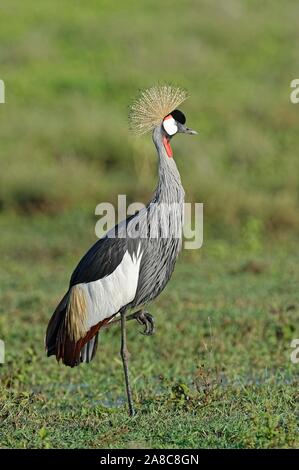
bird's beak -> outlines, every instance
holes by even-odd
[[[179,132],[182,133],[193,135],[198,135],[198,132],[189,128],[182,124],[180,124],[179,128]]]
[[[192,135],[198,135],[198,132],[196,131],[186,127],[184,133]]]

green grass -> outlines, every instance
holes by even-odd
[[[92,240],[93,221],[87,213],[74,213],[49,219],[38,216],[29,219],[10,219],[0,226],[7,238],[2,240],[1,251],[4,255],[4,264],[1,268],[1,336],[6,341],[6,363],[1,366],[0,411],[1,420],[0,447],[268,447],[298,447],[298,416],[295,404],[298,397],[298,366],[290,361],[290,341],[298,335],[299,301],[297,281],[299,272],[298,253],[294,242],[286,252],[284,241],[273,243],[270,250],[261,238],[249,243],[245,236],[234,246],[223,241],[206,241],[200,253],[185,252],[178,264],[172,282],[150,310],[156,317],[157,331],[154,337],[145,337],[139,334],[140,327],[135,322],[127,324],[134,397],[138,413],[133,419],[129,418],[125,406],[122,368],[119,356],[120,334],[118,327],[102,333],[96,358],[91,364],[72,369],[57,364],[54,358],[46,358],[43,349],[43,336],[51,312],[67,286],[68,274],[79,256]]]
[[[290,103],[290,81],[298,76],[298,3],[294,0],[194,1],[91,1],[86,3],[45,0],[39,5],[34,1],[5,0],[1,2],[0,57],[0,78],[6,83],[6,103],[0,106],[0,338],[6,342],[6,363],[0,366],[0,447],[298,447],[298,365],[290,363],[290,341],[299,336],[298,249],[299,206],[298,107]],[[44,356],[43,338],[49,317],[67,287],[71,270],[94,239],[95,207],[101,201],[116,202],[118,194],[127,194],[128,202],[149,200],[156,180],[156,157],[149,135],[138,139],[127,133],[127,109],[137,90],[158,82],[171,82],[187,88],[192,96],[183,106],[189,126],[200,131],[199,138],[177,137],[172,145],[189,201],[204,202],[205,243],[199,252],[183,252],[172,280],[164,293],[151,307],[157,323],[157,334],[151,338],[141,336],[137,324],[128,324],[134,396],[138,413],[134,420],[126,417],[118,329],[103,332],[95,361],[71,370]]]

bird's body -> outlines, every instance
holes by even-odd
[[[176,164],[173,158],[169,158],[163,146],[161,133],[157,130],[153,137],[159,157],[159,182],[153,198],[149,204],[135,215],[122,222],[94,244],[81,260],[72,275],[68,292],[64,302],[56,310],[53,319],[56,329],[59,322],[59,343],[57,348],[57,334],[52,329],[48,330],[48,354],[56,354],[66,365],[74,366],[83,361],[88,361],[92,358],[93,346],[97,344],[90,335],[95,336],[102,325],[109,321],[123,308],[134,308],[146,305],[160,294],[171,277],[181,245],[184,201],[184,191]],[[90,342],[88,355],[84,344]],[[51,341],[51,333],[55,342]]]
[[[170,146],[170,137],[162,126],[158,125],[153,128],[153,139],[159,158],[159,176],[157,188],[148,206],[115,227],[93,245],[83,257],[72,274],[68,291],[56,309],[49,323],[46,336],[46,347],[48,356],[54,355],[65,364],[72,367],[84,362],[88,362],[94,357],[97,347],[98,335],[101,328],[108,325],[119,312],[121,314],[122,324],[122,349],[130,411],[132,411],[128,378],[125,336],[124,334],[125,316],[127,310],[145,306],[159,295],[171,277],[182,242],[183,211],[184,205],[184,191],[181,180]],[[194,133],[182,125],[181,132]],[[169,123],[164,127],[170,130]]]

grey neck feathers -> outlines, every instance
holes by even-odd
[[[184,190],[182,186],[180,175],[175,162],[174,158],[168,156],[163,143],[163,131],[160,125],[153,130],[153,136],[152,134],[153,141],[156,147],[159,159],[159,170],[158,168],[159,178],[153,201],[160,203],[162,202],[167,203],[177,203],[182,204],[184,201]]]

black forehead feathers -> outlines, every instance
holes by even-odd
[[[178,122],[182,124],[185,124],[186,120],[186,118],[185,116],[180,110],[176,109],[170,113],[174,119]]]

